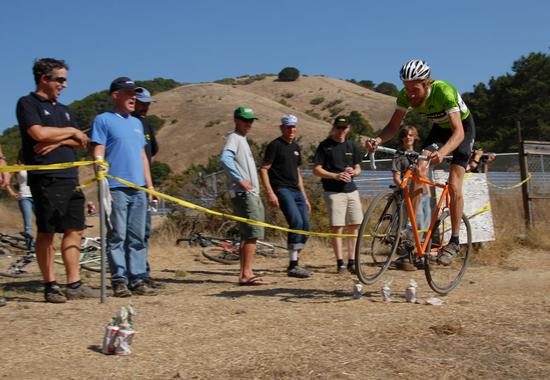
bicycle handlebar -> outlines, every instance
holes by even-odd
[[[413,157],[418,160],[425,161],[429,161],[429,158],[427,156],[421,155],[416,152],[408,152],[382,146],[378,146],[376,151],[369,152],[370,165],[373,170],[376,170],[375,153],[377,151],[390,154],[395,155],[399,155],[407,157]]]

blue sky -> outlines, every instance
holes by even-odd
[[[0,131],[17,123],[14,109],[18,98],[34,89],[31,68],[36,57],[52,57],[66,60],[70,64],[69,85],[59,100],[66,104],[108,87],[112,79],[122,75],[141,80],[163,77],[183,82],[204,82],[247,74],[276,73],[286,66],[296,66],[303,74],[314,75],[321,74],[338,78],[370,79],[376,83],[387,81],[399,85],[398,71],[403,62],[413,58],[426,59],[432,67],[433,77],[450,81],[462,92],[472,90],[473,85],[510,72],[512,63],[523,55],[533,52],[550,53],[550,2],[541,0],[512,1],[508,0],[417,1],[287,0],[270,1],[252,0],[151,1],[137,0],[80,0],[62,1],[21,0],[3,2],[0,12],[0,45],[2,53],[0,64],[3,86],[0,96]]]

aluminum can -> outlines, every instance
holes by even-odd
[[[108,325],[105,329],[105,333],[103,341],[102,352],[105,354],[114,354],[115,350],[115,346],[114,345],[117,334],[119,330],[119,327],[115,325]]]
[[[384,302],[391,302],[391,289],[387,286],[385,286],[381,288],[381,292]]]
[[[362,296],[362,292],[363,288],[362,284],[356,283],[358,284],[354,284],[353,291],[353,298],[356,299],[360,299]]]
[[[410,286],[406,288],[405,293],[405,297],[408,303],[416,303],[416,287]]]
[[[135,332],[134,330],[130,329],[120,329],[117,334],[116,338],[115,351],[114,350],[115,355],[119,355],[122,356],[131,354],[131,346]]]

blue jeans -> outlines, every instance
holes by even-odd
[[[301,191],[283,187],[274,189],[279,202],[280,207],[289,225],[290,229],[309,231],[310,227],[308,212],[304,196]],[[308,238],[307,235],[288,233],[287,241],[288,245],[288,249],[297,250],[303,249]]]
[[[146,213],[146,219],[145,234],[144,239],[145,245],[147,252],[147,256],[148,254],[148,246],[149,248],[148,242],[150,238],[151,234],[152,222],[152,213],[150,208],[148,205]],[[146,277],[150,277],[150,272],[151,272],[149,263],[147,260],[146,265]]]
[[[18,204],[22,215],[24,226],[23,236],[25,237],[26,241],[26,248],[31,251],[34,251],[34,245],[32,227],[32,220],[34,205],[32,197],[25,197],[18,200]]]
[[[145,233],[147,202],[146,194],[141,191],[128,188],[111,188],[112,204],[112,212],[110,218],[112,228],[107,235],[107,250],[111,274],[111,279],[112,283],[119,282],[124,282],[132,287],[136,285],[144,279],[146,274],[147,251],[145,241]]]
[[[423,230],[428,229],[431,219],[431,197],[426,194],[422,194],[422,197],[416,212],[417,225],[418,229]],[[424,233],[421,233],[421,236],[424,236]]]

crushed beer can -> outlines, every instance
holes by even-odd
[[[415,280],[411,279],[408,286],[405,291],[405,297],[408,303],[415,303],[417,302],[416,293],[417,284]]]
[[[131,347],[133,339],[135,332],[133,329],[120,329],[117,334],[116,339],[115,345],[116,347],[114,353],[116,355],[123,356],[131,354]]]
[[[116,336],[119,330],[119,326],[113,325],[114,324],[110,324],[105,327],[105,333],[103,341],[102,352],[105,354],[114,354],[115,350],[115,342]]]
[[[362,291],[363,287],[362,284],[358,283],[355,283],[353,289],[353,298],[356,299],[360,299],[362,296]]]
[[[392,301],[391,296],[391,291],[390,286],[393,281],[393,277],[390,277],[389,279],[385,281],[381,289],[381,291],[382,297],[384,302],[390,302]]]

